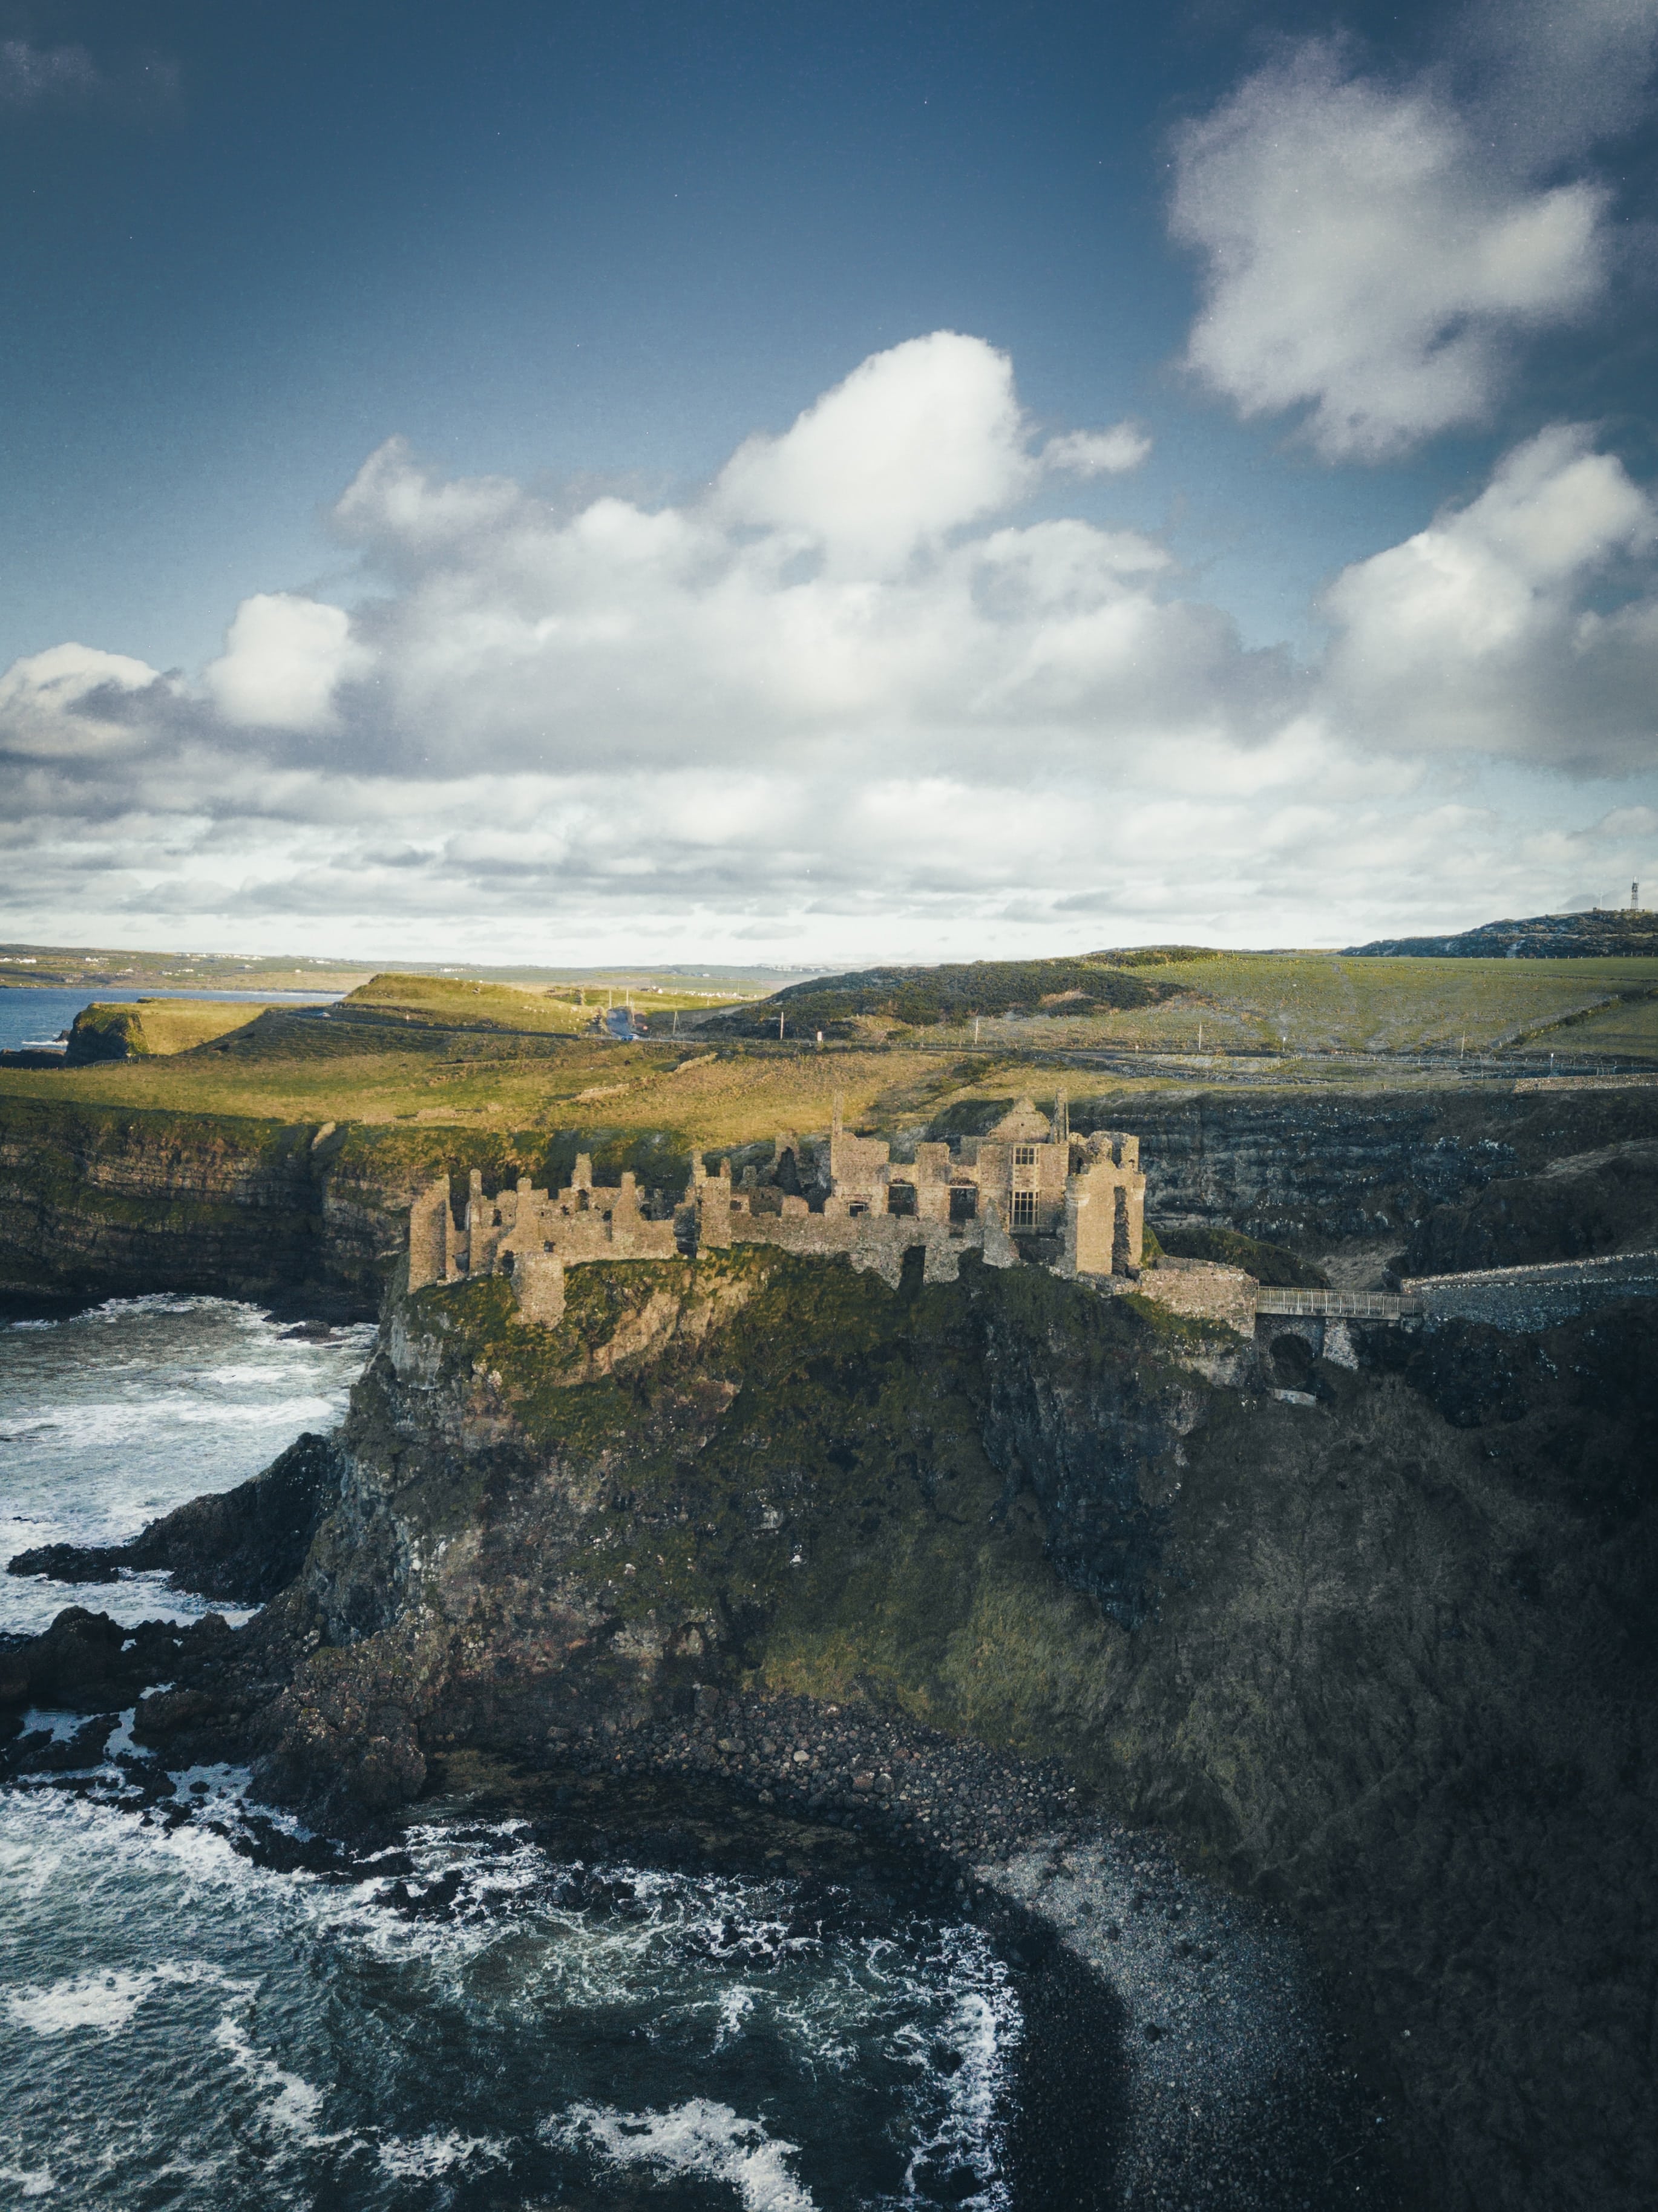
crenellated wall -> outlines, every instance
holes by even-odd
[[[750,1165],[737,1184],[726,1158],[713,1176],[695,1154],[688,1195],[671,1219],[646,1215],[631,1173],[614,1189],[594,1187],[590,1158],[579,1154],[570,1187],[552,1194],[524,1178],[490,1198],[473,1170],[462,1224],[455,1225],[447,1182],[434,1182],[410,1208],[408,1287],[510,1275],[521,1314],[552,1326],[563,1314],[565,1268],[600,1261],[671,1259],[679,1252],[763,1242],[800,1255],[841,1258],[897,1285],[908,1253],[920,1251],[924,1281],[955,1281],[963,1252],[976,1251],[993,1267],[1021,1264],[1018,1235],[1058,1241],[1052,1272],[1068,1278],[1137,1279],[1143,1245],[1145,1182],[1134,1136],[1105,1131],[1073,1139],[1062,1099],[1051,1121],[1023,1099],[984,1139],[920,1144],[912,1162],[893,1163],[887,1142],[847,1133],[837,1097],[816,1204],[799,1188],[806,1148],[793,1131],[778,1135],[769,1182]]]

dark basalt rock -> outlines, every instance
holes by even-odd
[[[1279,1329],[1256,1365],[1152,1308],[1034,1273],[965,1265],[957,1285],[902,1285],[756,1247],[700,1261],[576,1270],[558,1330],[525,1329],[500,1279],[396,1299],[343,1431],[338,1487],[295,1578],[250,1627],[126,1630],[74,1607],[31,1644],[0,1649],[0,1691],[84,1712],[139,1708],[134,1735],[172,1762],[233,1748],[319,1830],[368,1829],[489,1760],[522,1763],[574,1786],[602,1776],[709,1783],[845,1837],[899,1836],[950,1877],[1063,1827],[1090,1791],[1119,1818],[1160,1826],[1212,1870],[1295,1919],[1326,1968],[1357,2058],[1399,2098],[1422,2205],[1440,2212],[1635,2212],[1658,2200],[1658,2134],[1649,2099],[1651,1982],[1658,1914],[1658,1300],[1522,1336],[1460,1322],[1413,1333],[1359,1326],[1357,1370]]]
[[[297,1576],[320,1523],[337,1498],[341,1474],[337,1446],[332,1439],[307,1432],[260,1474],[226,1492],[201,1497],[152,1522],[125,1546],[100,1547],[56,1544],[26,1551],[11,1558],[6,1571],[15,1576],[43,1576],[70,1583],[110,1583],[125,1571],[167,1569],[172,1587],[225,1603],[262,1605]]]
[[[105,1615],[72,1606],[62,1611],[46,1631],[32,1638],[13,1638],[0,1654],[0,1705],[33,1705],[91,1712],[131,1705],[148,1687],[182,1668],[223,1662],[234,1645],[233,1632],[216,1613],[186,1626],[152,1621],[125,1628]]]
[[[1636,1139],[1561,1158],[1532,1176],[1498,1177],[1477,1194],[1458,1202],[1437,1205],[1415,1226],[1403,1259],[1402,1273],[1425,1275],[1561,1261],[1658,1247],[1658,1139]]]

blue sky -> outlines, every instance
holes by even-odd
[[[7,780],[6,934],[531,957],[674,957],[674,945],[829,960],[1164,939],[1317,942],[1569,903],[1658,872],[1653,732],[1653,39],[1650,0],[1263,15],[1218,3],[1165,9],[992,6],[0,7],[4,528],[0,547],[0,773]]]

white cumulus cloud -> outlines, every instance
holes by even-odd
[[[1121,473],[1137,468],[1151,451],[1151,437],[1133,425],[1121,422],[1103,432],[1077,431],[1050,438],[1041,451],[1041,465],[1047,469],[1087,477]]]
[[[352,633],[353,672],[372,672],[381,744],[414,745],[424,762],[493,761],[563,772],[681,762],[734,766],[761,747],[779,761],[831,755],[849,767],[892,754],[960,765],[1048,728],[1054,742],[1101,748],[1217,722],[1248,688],[1250,662],[1225,618],[1163,592],[1168,555],[1142,534],[1067,519],[1025,525],[1001,518],[1042,483],[1050,443],[1039,460],[1006,357],[981,341],[944,331],[871,357],[778,436],[747,440],[701,499],[655,510],[608,495],[570,513],[501,480],[443,481],[395,441],[372,457],[336,509],[336,528],[397,591],[361,613]],[[1136,433],[1080,433],[1067,466],[1089,472],[1129,465],[1144,447]]]
[[[483,958],[754,957],[766,943],[832,962],[1185,936],[1259,942],[1343,940],[1552,905],[1585,880],[1658,879],[1653,723],[1658,662],[1651,501],[1583,428],[1558,427],[1515,450],[1479,493],[1338,578],[1324,602],[1329,653],[1304,670],[1283,652],[1251,652],[1154,537],[1017,504],[1054,487],[1053,445],[1108,431],[1042,439],[1020,405],[1005,358],[981,342],[948,333],[874,356],[780,435],[750,441],[706,490],[656,508],[611,493],[558,501],[502,478],[446,478],[394,441],[372,455],[336,507],[335,527],[361,559],[364,595],[349,606],[276,592],[245,601],[196,685],[77,644],[29,657],[0,677],[0,910],[11,933],[64,940],[188,938]],[[866,517],[836,477],[878,456]],[[1503,802],[1461,763],[1504,763]]]
[[[1179,133],[1172,233],[1204,258],[1203,303],[1187,341],[1187,366],[1248,416],[1303,409],[1306,434],[1326,459],[1380,459],[1445,428],[1484,420],[1503,385],[1517,336],[1581,315],[1602,292],[1606,270],[1606,190],[1583,179],[1540,185],[1491,157],[1486,136],[1427,82],[1399,87],[1352,72],[1334,47],[1316,42],[1248,79],[1212,112]]]
[[[296,595],[258,594],[242,602],[228,628],[225,653],[205,670],[203,682],[226,721],[242,726],[280,728],[310,734],[336,727],[336,695],[340,684],[368,667],[370,656],[352,637],[349,617],[338,607]]]
[[[101,759],[142,746],[145,740],[143,721],[137,710],[140,696],[163,684],[158,672],[137,659],[68,642],[15,661],[0,678],[0,741],[10,753],[41,760]]]
[[[1658,764],[1658,600],[1643,570],[1637,591],[1598,607],[1593,597],[1619,564],[1649,552],[1658,532],[1655,505],[1613,457],[1595,452],[1587,428],[1555,425],[1509,453],[1475,501],[1442,512],[1426,530],[1345,570],[1326,593],[1324,609],[1337,628],[1323,683],[1327,709],[1346,732],[1368,743],[1418,752],[1468,750],[1611,775]]]
[[[831,571],[863,576],[895,573],[918,548],[1013,502],[1027,487],[1030,467],[1010,361],[979,339],[941,331],[872,356],[807,410],[781,436],[755,435],[744,443],[721,472],[714,490],[714,512],[736,522],[761,525],[822,549]]]

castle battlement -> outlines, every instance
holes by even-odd
[[[565,1268],[597,1261],[656,1260],[756,1242],[816,1256],[842,1256],[897,1285],[908,1252],[921,1250],[925,1281],[955,1280],[963,1251],[978,1251],[987,1264],[1009,1267],[1031,1260],[1069,1278],[1139,1278],[1143,1248],[1145,1192],[1137,1137],[1108,1131],[1073,1139],[1063,1097],[1050,1119],[1025,1097],[983,1138],[918,1144],[913,1161],[893,1161],[888,1142],[846,1132],[838,1097],[828,1141],[810,1147],[791,1131],[778,1134],[765,1178],[751,1165],[734,1182],[728,1158],[710,1175],[701,1155],[694,1155],[690,1189],[671,1218],[645,1212],[631,1173],[614,1188],[593,1184],[590,1157],[578,1155],[570,1186],[554,1194],[525,1179],[489,1198],[474,1170],[461,1223],[456,1225],[447,1180],[433,1183],[410,1209],[409,1288],[508,1274],[525,1316],[552,1325],[563,1313]]]

